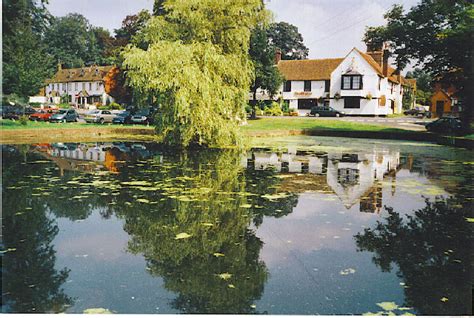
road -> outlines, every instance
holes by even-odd
[[[350,122],[354,122],[368,124],[382,125],[394,128],[407,129],[417,131],[426,131],[425,126],[428,123],[436,119],[419,118],[407,116],[405,117],[388,118],[382,117],[362,117],[356,116],[338,117],[340,118],[334,117],[288,117],[284,117],[278,117],[281,118],[310,118],[316,120],[336,120]],[[262,116],[260,117],[272,118],[276,118],[269,116]]]

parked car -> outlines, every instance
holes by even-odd
[[[36,112],[32,107],[26,106],[28,107],[24,107],[17,105],[13,106],[3,106],[2,109],[1,116],[3,119],[7,119],[18,120],[21,116],[26,115],[30,115]]]
[[[345,115],[345,113],[336,110],[331,107],[327,106],[318,106],[316,107],[312,107],[310,112],[310,116],[320,117],[341,117]]]
[[[153,124],[154,122],[154,116],[155,110],[152,108],[145,108],[147,109],[142,109],[136,112],[131,118],[131,123],[136,124]]]
[[[47,109],[40,109],[35,113],[30,115],[29,118],[30,120],[35,121],[49,121],[51,117],[56,111],[55,111],[51,109],[45,110]]]
[[[50,118],[50,122],[73,122],[77,121],[78,117],[78,116],[77,112],[73,109],[60,109],[57,113],[53,114]]]
[[[453,117],[443,117],[426,125],[426,129],[431,132],[435,132],[449,134],[458,134],[462,133],[462,125],[461,121],[457,118]]]
[[[409,115],[413,116],[422,117],[431,118],[431,112],[427,111],[424,107],[417,107],[410,109],[403,112],[403,114],[408,116]]]
[[[118,115],[112,113],[110,110],[95,110],[88,112],[84,117],[85,121],[89,123],[98,123],[102,124],[107,123],[112,123],[113,119]]]
[[[132,116],[133,116],[131,111],[123,111],[119,113],[118,113],[114,119],[112,121],[113,124],[130,124]]]

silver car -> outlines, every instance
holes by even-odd
[[[89,123],[101,123],[99,124],[108,123],[112,123],[113,120],[117,115],[108,110],[94,110],[92,111],[87,113],[84,117],[85,121]]]

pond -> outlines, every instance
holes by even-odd
[[[263,138],[247,153],[219,150],[175,152],[152,143],[131,143],[2,145],[2,178],[2,312],[78,313],[103,311],[123,314],[192,313],[361,315],[368,314],[472,315],[471,286],[473,164],[471,151],[430,144],[321,137]]]

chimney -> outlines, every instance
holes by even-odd
[[[275,53],[275,63],[277,66],[280,61],[282,56],[282,53],[280,49],[277,49]]]
[[[384,48],[382,55],[382,72],[385,77],[388,77],[388,64],[389,50],[385,49]]]
[[[62,66],[61,61],[58,60],[57,69],[59,71],[63,70],[62,69]]]
[[[377,64],[382,67],[383,63],[383,51],[367,51],[367,54],[372,57]]]

